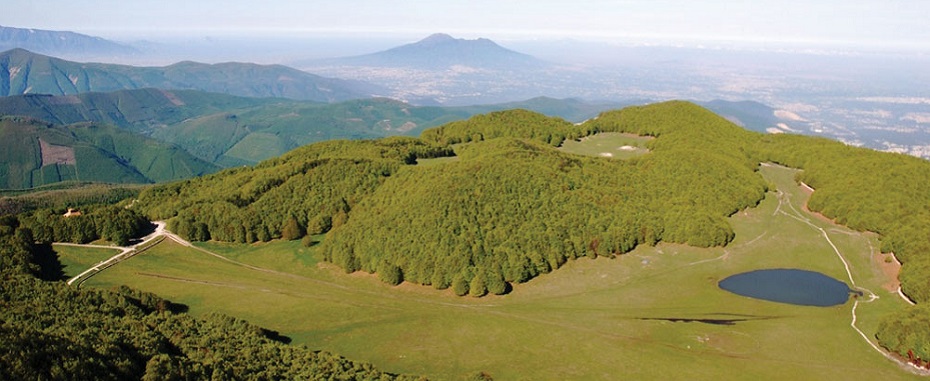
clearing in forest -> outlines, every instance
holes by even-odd
[[[612,158],[623,159],[642,155],[650,152],[646,147],[646,143],[654,138],[650,137],[645,137],[632,134],[608,132],[606,133],[600,133],[582,138],[578,140],[566,140],[560,148],[564,152],[587,156]]]

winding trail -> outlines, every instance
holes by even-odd
[[[791,200],[791,195],[777,190],[779,204],[774,214],[780,213],[803,223],[820,232],[824,239],[832,248],[834,252],[843,264],[849,280],[852,287],[861,292],[868,293],[870,299],[863,301],[856,297],[851,312],[851,321],[850,325],[863,339],[867,343],[876,351],[888,359],[898,364],[916,374],[926,376],[930,376],[930,371],[916,366],[915,365],[903,360],[883,349],[872,340],[857,326],[857,309],[860,302],[869,304],[880,297],[868,289],[857,285],[853,276],[848,262],[829,236],[825,229],[815,224],[801,212],[797,210]],[[786,205],[790,212],[786,212],[781,206]],[[805,184],[801,183],[801,185],[811,190],[814,190]]]

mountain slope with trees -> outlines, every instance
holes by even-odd
[[[654,153],[636,161],[605,161],[568,155],[554,149],[562,140],[602,131],[621,131],[620,127],[603,122],[584,127],[524,110],[497,112],[423,132],[423,139],[397,138],[367,142],[328,142],[309,146],[250,169],[231,170],[201,179],[157,187],[140,194],[141,205],[155,218],[171,218],[179,233],[189,238],[244,242],[285,237],[285,227],[297,225],[286,238],[298,238],[306,233],[331,232],[323,247],[325,257],[349,271],[396,268],[410,281],[447,288],[455,281],[471,283],[478,275],[499,280],[495,292],[504,292],[504,282],[522,282],[554,269],[573,257],[621,254],[642,243],[653,244],[661,240],[704,246],[725,245],[734,235],[724,217],[759,201],[767,188],[744,151],[728,148],[750,133],[693,104],[680,102],[652,107],[653,112],[623,112],[624,126],[658,123],[655,130],[637,132],[655,135],[668,134],[652,146]],[[447,144],[472,141],[459,149],[458,161],[432,168],[409,165],[417,158],[450,155]],[[709,142],[707,136],[734,137],[732,141]],[[695,125],[689,129],[674,129],[677,124]],[[659,112],[667,117],[649,119]],[[310,195],[295,200],[293,194]]]
[[[182,149],[111,126],[86,123],[59,126],[28,118],[0,116],[0,176],[0,187],[17,189],[30,188],[63,181],[74,181],[141,184],[182,179],[215,172],[218,167],[195,158]]]
[[[379,87],[359,82],[322,77],[280,65],[262,65],[235,62],[215,64],[206,64],[186,61],[163,67],[138,67],[123,65],[95,63],[78,63],[38,54],[22,49],[13,49],[0,53],[0,95],[44,94],[69,95],[92,91],[99,92],[145,88],[158,88],[172,90],[197,90],[249,97],[272,97],[329,102],[365,98],[383,92]]]

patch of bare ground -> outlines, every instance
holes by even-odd
[[[813,211],[808,208],[807,202],[805,202],[802,207],[802,210],[807,213],[821,221],[828,222],[835,225],[835,221],[818,212]],[[806,184],[802,183],[800,185],[801,189],[808,197],[812,195],[815,190]]]
[[[176,106],[181,106],[185,105],[185,103],[173,93],[169,91],[163,90],[161,90],[161,92],[170,102]]]
[[[76,161],[74,149],[73,147],[69,147],[51,144],[41,139],[39,139],[42,162],[42,166],[57,164],[76,165]]]
[[[900,286],[900,282],[898,278],[900,272],[901,264],[890,254],[886,254],[876,255],[872,256],[873,267],[880,269],[885,278],[885,282],[882,283],[882,288],[892,293],[896,292]]]

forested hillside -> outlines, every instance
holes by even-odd
[[[324,232],[345,222],[352,207],[361,199],[367,196],[406,163],[413,163],[417,157],[430,157],[446,155],[452,151],[444,148],[429,145],[417,139],[396,137],[372,141],[329,141],[300,148],[280,157],[266,161],[252,168],[238,168],[226,170],[214,175],[151,188],[140,195],[141,207],[152,217],[160,219],[172,218],[170,227],[182,236],[194,240],[215,240],[247,243],[285,237],[296,240],[308,232],[314,234]]]
[[[354,362],[333,354],[285,344],[287,338],[240,320],[215,313],[198,320],[182,312],[186,307],[173,304],[156,296],[122,287],[114,290],[79,289],[58,281],[54,274],[37,265],[40,255],[48,255],[48,248],[35,243],[32,233],[36,226],[6,215],[0,219],[0,323],[0,379],[72,380],[76,379],[117,380],[139,379],[146,380],[309,379],[369,379],[386,380],[415,378],[384,373],[365,363]]]
[[[585,135],[592,131],[523,111],[502,112],[458,122],[424,133],[424,139],[450,142],[473,141],[459,148],[459,160],[437,166],[404,168],[355,208],[343,229],[334,229],[323,245],[324,257],[350,271],[380,272],[384,269],[400,273],[400,277],[387,277],[389,282],[401,279],[440,288],[453,287],[457,293],[481,296],[488,292],[501,294],[508,289],[507,283],[520,283],[558,268],[571,258],[621,255],[640,244],[654,244],[659,241],[686,243],[702,247],[724,245],[734,237],[725,217],[740,209],[755,205],[763,196],[767,186],[745,163],[748,157],[723,145],[707,146],[696,137],[714,133],[706,129],[725,128],[721,135],[739,134],[740,129],[695,105],[670,103],[664,120],[642,120],[647,114],[626,113],[614,123],[604,120],[592,129],[616,131],[643,123],[655,123],[654,135],[667,132],[666,142],[681,134],[678,145],[653,144],[653,154],[630,161],[608,161],[565,154],[551,148],[565,138]],[[674,129],[677,124],[695,123],[695,129]],[[523,136],[532,139],[493,138],[500,135]]]
[[[817,189],[808,207],[851,227],[881,233],[883,249],[894,251],[903,262],[902,288],[918,305],[886,319],[878,335],[881,343],[898,354],[930,358],[930,310],[930,256],[926,255],[930,233],[930,195],[922,185],[930,179],[930,164],[915,158],[850,147],[823,139],[795,136],[772,136],[746,131],[700,107],[686,102],[669,102],[608,112],[579,126],[523,110],[492,113],[424,132],[422,140],[406,138],[355,142],[328,142],[305,147],[256,167],[231,170],[208,177],[153,188],[140,196],[141,205],[152,218],[170,218],[173,227],[190,239],[248,242],[277,238],[296,239],[307,234],[329,232],[322,246],[324,257],[348,271],[365,270],[392,284],[407,281],[477,296],[507,292],[512,284],[524,282],[580,256],[613,256],[630,250],[637,245],[676,242],[699,246],[726,245],[734,236],[726,217],[743,208],[754,206],[763,196],[768,186],[755,171],[761,162],[774,162],[804,169],[799,179]],[[564,140],[601,132],[623,132],[656,137],[647,144],[651,153],[627,160],[597,159],[566,154],[554,149]],[[455,157],[430,166],[411,165],[419,158],[453,155],[448,144],[456,144]]]
[[[608,114],[597,124],[579,127],[565,121],[522,110],[492,113],[423,133],[426,141],[396,138],[370,142],[329,142],[309,146],[251,169],[238,169],[182,183],[156,187],[140,196],[141,204],[155,218],[170,218],[178,232],[194,240],[210,239],[245,242],[282,237],[291,238],[332,230],[323,247],[325,257],[350,271],[387,269],[396,276],[386,277],[391,284],[406,280],[442,288],[458,285],[457,292],[481,295],[489,291],[480,284],[491,280],[491,292],[502,293],[513,283],[523,282],[561,266],[567,260],[583,256],[616,255],[630,250],[639,244],[665,241],[707,246],[727,244],[734,235],[724,217],[761,200],[766,188],[746,154],[733,147],[740,137],[750,134],[692,103],[675,103],[659,106],[663,118],[650,120],[657,113],[625,111],[614,123]],[[622,131],[669,135],[653,147],[654,154],[631,161],[603,161],[562,153],[552,148],[567,137],[578,137],[599,131]],[[458,160],[437,167],[412,166],[413,159],[450,154],[432,143],[444,144],[472,141],[459,149]],[[636,127],[653,123],[656,130],[640,131]],[[697,127],[676,130],[675,125],[691,123]],[[726,139],[707,141],[716,135]]]
[[[111,126],[86,123],[59,126],[29,118],[0,116],[0,184],[0,188],[23,189],[64,181],[81,181],[119,183],[153,183],[188,178],[216,171],[218,167],[200,160],[176,147]]]

